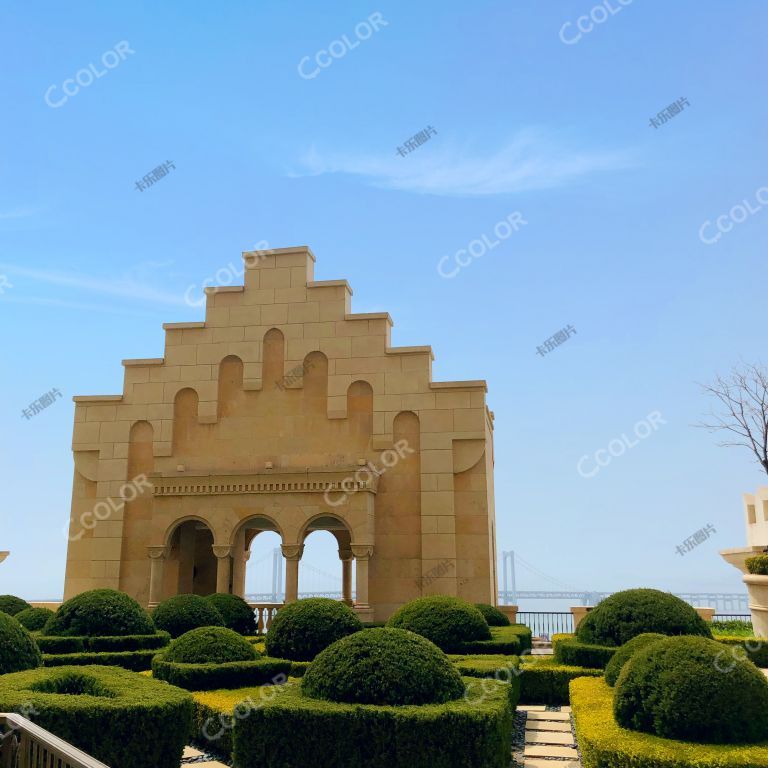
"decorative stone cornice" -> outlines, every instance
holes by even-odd
[[[355,476],[360,470],[359,465],[332,470],[265,472],[245,474],[189,475],[153,473],[149,475],[152,482],[154,497],[249,494],[300,493],[324,493],[328,491],[341,491],[346,493],[363,492],[376,493],[378,488],[378,476],[368,470],[360,480]]]

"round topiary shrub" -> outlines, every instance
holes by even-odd
[[[617,649],[606,665],[604,676],[606,681],[610,686],[614,686],[624,666],[637,651],[658,640],[665,639],[666,636],[658,633],[644,633],[636,636]]]
[[[100,666],[69,667],[36,669],[0,677],[0,712],[22,711],[24,707],[33,709],[35,724],[51,732],[109,766],[137,768],[178,768],[192,727],[193,701],[190,693],[151,678],[114,667]]]
[[[0,675],[36,668],[42,665],[42,655],[37,645],[27,629],[20,624],[15,618],[0,612]]]
[[[235,631],[222,627],[208,626],[191,630],[172,641],[162,654],[164,661],[189,664],[218,664],[239,661],[251,661],[257,659],[260,655],[251,643]]]
[[[98,589],[82,593],[66,601],[48,621],[43,629],[43,636],[122,636],[155,634],[153,624],[146,612],[137,601],[120,591],[109,589]]]
[[[399,705],[441,703],[461,697],[465,690],[458,671],[439,648],[421,636],[404,630],[389,628],[375,628],[343,638],[322,651],[307,670],[302,680],[302,692],[313,698],[353,704]]]
[[[746,559],[745,564],[749,573],[755,575],[768,575],[768,555],[765,554],[761,555],[757,555]]]
[[[172,638],[176,638],[194,629],[211,626],[224,627],[224,620],[220,612],[204,597],[192,594],[183,594],[168,599],[158,605],[152,613],[152,619],[156,628],[168,632]]]
[[[489,604],[478,603],[474,605],[481,613],[489,626],[509,626],[511,623],[508,617],[497,608]]]
[[[45,625],[54,614],[52,610],[42,607],[37,608],[31,607],[19,612],[15,616],[16,620],[23,626],[30,631],[37,631],[42,630]]]
[[[408,630],[425,637],[446,652],[460,652],[462,643],[470,641],[491,639],[490,629],[481,612],[473,605],[459,598],[447,596],[430,596],[417,599],[401,607],[389,620],[387,626]]]
[[[279,609],[272,621],[266,640],[267,656],[295,661],[312,661],[316,655],[336,641],[348,635],[362,630],[362,624],[351,608],[341,602],[325,598],[308,598],[291,603]]]
[[[11,595],[0,595],[0,612],[13,616],[22,611],[32,607],[31,605],[21,598]]]
[[[744,657],[733,654],[721,644],[702,637],[669,637],[655,642],[636,652],[626,664],[615,685],[614,712],[617,723],[622,727],[657,735],[664,738],[703,743],[756,743],[768,739],[768,681],[760,670]]]
[[[254,611],[242,597],[236,595],[220,593],[215,593],[205,598],[219,611],[226,627],[243,635],[253,635],[257,633],[257,625]]]
[[[603,600],[587,614],[580,624],[576,634],[578,640],[584,643],[608,646],[620,646],[639,634],[648,633],[657,633],[665,635],[696,635],[712,638],[709,626],[689,604],[671,594],[651,589],[632,589],[613,594]]]

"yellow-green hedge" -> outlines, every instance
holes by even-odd
[[[751,746],[729,745],[703,745],[677,741],[623,729],[616,724],[613,714],[613,690],[601,679],[583,677],[570,682],[570,699],[583,768],[768,768],[768,743]]]

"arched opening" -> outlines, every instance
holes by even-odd
[[[354,561],[351,548],[351,535],[345,524],[340,520],[331,516],[315,518],[307,527],[303,535],[303,551],[299,562],[298,585],[298,598],[320,596],[343,600],[352,606],[354,597],[352,586],[354,582]]]
[[[281,533],[274,521],[266,516],[258,515],[244,521],[234,534],[232,547],[233,567],[232,592],[254,603],[280,603],[284,602],[285,566],[281,550],[282,538]]]
[[[216,592],[217,570],[217,559],[213,551],[213,535],[210,529],[204,522],[197,520],[188,520],[178,525],[171,536],[165,576],[166,582],[165,594],[196,594],[205,596]]]

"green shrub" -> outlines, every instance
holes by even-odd
[[[158,605],[151,614],[156,629],[168,632],[172,638],[176,638],[191,630],[207,626],[224,626],[224,620],[221,614],[212,603],[202,596],[190,594],[182,594],[168,599]]]
[[[224,620],[224,626],[242,635],[251,636],[257,634],[258,630],[254,611],[243,598],[237,595],[220,593],[216,593],[205,597],[219,612]]]
[[[616,650],[612,657],[605,667],[605,679],[609,686],[614,686],[623,668],[635,652],[645,647],[651,643],[666,637],[667,636],[655,633],[644,633],[633,638]]]
[[[286,682],[292,668],[292,662],[280,659],[262,658],[250,661],[239,661],[216,664],[190,664],[166,661],[161,654],[155,656],[151,663],[154,678],[165,681],[173,685],[193,691],[204,691],[226,689],[234,689],[267,684],[280,684]]]
[[[43,654],[43,663],[44,667],[79,666],[85,666],[96,665],[118,667],[134,672],[139,672],[151,669],[152,660],[156,653],[156,650],[139,650],[137,651],[96,652],[90,652],[59,654]]]
[[[499,655],[483,654],[479,655],[467,654],[454,654],[447,657],[456,668],[461,676],[485,678],[493,678],[510,682],[514,679],[520,680],[520,660],[518,656],[497,654]]]
[[[42,660],[40,651],[29,631],[10,615],[3,612],[0,615],[0,675],[31,669],[41,666]]]
[[[569,685],[571,681],[579,677],[602,677],[602,670],[559,664],[553,658],[537,657],[531,659],[530,663],[525,663],[520,667],[521,681],[520,704],[563,706],[569,704]]]
[[[13,616],[14,616],[24,610],[31,608],[32,606],[24,600],[18,597],[11,595],[0,595],[0,612]]]
[[[516,655],[521,655],[532,648],[532,638],[531,631],[527,626],[517,624],[501,627],[490,627],[491,640],[479,640],[457,643],[453,650],[457,653],[469,654]]]
[[[417,599],[401,607],[389,620],[387,626],[412,631],[425,637],[447,653],[475,653],[476,649],[465,644],[475,641],[491,641],[491,632],[481,612],[473,605],[459,598],[447,596],[430,596]],[[500,650],[490,650],[492,654]]]
[[[98,589],[82,593],[66,601],[48,621],[43,629],[43,636],[106,636],[145,635],[155,632],[152,623],[145,611],[137,602],[126,594],[113,589]]]
[[[685,768],[768,768],[768,744],[757,746],[704,745],[660,738],[656,736],[624,729],[617,724],[612,713],[613,690],[602,680],[584,677],[573,681],[570,686],[570,697],[582,765],[594,768]]]
[[[0,712],[10,712],[33,708],[35,723],[113,768],[178,768],[183,750],[190,732],[193,706],[191,696],[186,692],[143,676],[115,668],[90,666],[32,670],[0,677]]]
[[[695,635],[711,637],[709,626],[689,604],[671,594],[651,589],[631,589],[611,595],[603,600],[587,614],[580,624],[576,633],[577,639],[583,643],[607,646],[620,646],[637,635],[650,632],[668,635]]]
[[[490,627],[497,626],[509,626],[511,622],[510,622],[509,618],[496,607],[492,605],[483,603],[476,603],[475,607],[481,612],[487,623]]]
[[[392,628],[379,628],[352,634],[332,644],[317,656],[303,678],[302,693],[313,698],[346,703],[393,705],[441,703],[463,696],[464,688],[460,676],[442,651],[429,641],[414,633]]]
[[[362,629],[362,624],[350,607],[341,602],[324,598],[310,598],[297,601],[280,608],[272,621],[266,640],[266,650],[269,657],[301,661],[311,661],[320,652],[336,641]]]
[[[761,554],[746,559],[745,562],[748,572],[755,575],[768,575],[768,554]]]
[[[749,660],[731,657],[718,642],[698,637],[672,637],[654,642],[634,654],[625,666],[615,686],[614,713],[618,724],[625,728],[654,734],[661,737],[694,742],[715,743],[754,743],[768,739],[768,680]]]
[[[287,768],[291,766],[311,766],[315,768],[393,768],[398,765],[413,768],[467,768],[472,765],[487,768],[507,768],[510,759],[512,719],[515,704],[508,684],[490,680],[475,680],[467,678],[465,696],[445,703],[415,706],[391,706],[348,704],[313,699],[303,694],[299,685],[278,686],[271,697],[250,711],[249,716],[236,721],[234,729],[234,760],[236,765],[264,768]]]
[[[158,649],[168,645],[171,636],[165,632],[158,632],[150,635],[139,635],[92,637],[58,637],[36,636],[36,642],[44,654],[56,654],[113,652],[147,650]]]
[[[193,664],[217,664],[229,662],[250,661],[257,659],[260,655],[251,643],[233,630],[221,627],[202,627],[190,631],[172,641],[162,655],[164,661]]]
[[[32,632],[42,630],[47,622],[55,613],[51,610],[43,607],[39,608],[30,607],[19,612],[15,615],[16,620],[20,623],[27,629]]]
[[[561,664],[596,669],[604,669],[616,652],[616,648],[607,646],[583,643],[576,639],[569,639],[557,640],[554,644],[554,656],[556,661]]]
[[[728,648],[730,655],[735,654],[742,657],[746,656],[751,661],[759,668],[768,668],[768,640],[753,637],[747,638],[728,636],[714,636],[715,640]]]
[[[741,620],[726,620],[724,621],[711,621],[710,626],[711,630],[715,639],[719,635],[750,638],[754,636],[754,629],[751,621]]]

